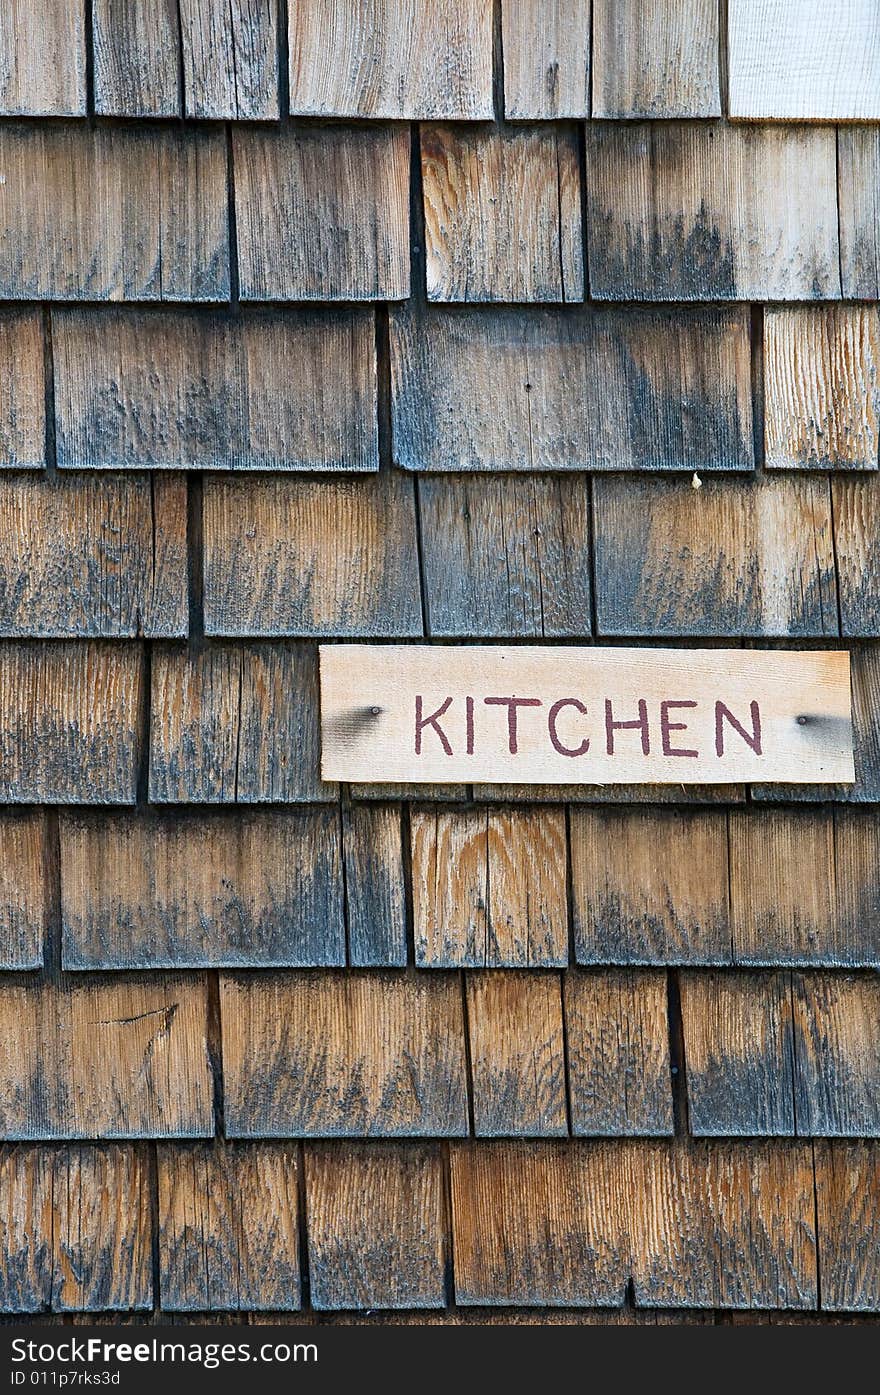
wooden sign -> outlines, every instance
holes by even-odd
[[[846,783],[854,781],[848,653],[644,648],[385,645],[325,645],[320,648],[322,777],[331,781],[399,783],[587,784],[668,783]]]

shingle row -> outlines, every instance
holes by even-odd
[[[453,1144],[448,1161],[439,1145],[258,1144],[160,1145],[155,1159],[141,1148],[122,1145],[6,1149],[0,1152],[0,1308],[7,1312],[145,1310],[159,1304],[168,1312],[300,1310],[307,1282],[312,1308],[322,1311],[366,1309],[443,1309],[451,1299],[462,1309],[485,1304],[606,1308],[600,1321],[613,1321],[631,1281],[637,1308],[773,1309],[875,1312],[880,1299],[875,1226],[880,1174],[876,1147],[856,1144],[794,1145],[767,1143],[706,1145],[679,1142],[653,1144]],[[743,1208],[729,1205],[731,1195],[744,1198]]]
[[[421,128],[416,250],[428,300],[444,302],[566,303],[593,300],[690,301],[878,299],[880,128],[802,128],[654,122],[587,127],[583,205],[577,128],[426,125]],[[405,125],[293,125],[274,129],[234,127],[228,140],[220,129],[18,122],[0,125],[1,297],[14,300],[226,301],[236,291],[244,301],[405,300],[410,294],[410,138]]]
[[[287,32],[281,34],[277,1],[259,5],[240,0],[166,0],[148,7],[96,0],[91,10],[91,35],[87,37],[82,8],[73,0],[14,5],[13,20],[0,36],[0,113],[82,115],[87,111],[87,42],[93,49],[94,109],[100,114],[265,120],[278,118],[283,88],[293,114],[382,118],[486,119],[493,113],[493,7],[490,0],[339,0],[332,6],[289,0]],[[734,117],[815,120],[880,119],[880,24],[872,0],[850,0],[834,18],[818,0],[779,0],[771,6],[730,0],[726,35],[716,0],[564,0],[502,0],[499,38],[505,113],[513,120],[573,116],[605,118],[718,116],[721,112],[722,65],[729,69],[730,111]]]

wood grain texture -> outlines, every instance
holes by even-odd
[[[229,298],[229,270],[225,150],[221,132],[183,130],[170,126],[130,126],[21,123],[0,127],[0,206],[4,228],[0,243],[0,296],[7,299],[118,301],[214,301]]]
[[[227,1143],[219,1140],[193,1145],[160,1145],[158,1149],[158,1262],[162,1309],[171,1312],[297,1310],[300,1306],[300,1291],[296,1144],[289,1143],[252,1145]]]
[[[795,1112],[794,1082],[796,1070],[796,1047],[793,1037],[790,976],[786,973],[700,973],[688,971],[681,977],[681,1003],[685,1049],[690,1132],[697,1136],[786,1136],[798,1132],[799,1117]]]
[[[841,632],[844,636],[858,638],[874,638],[880,636],[880,565],[876,556],[880,532],[880,476],[874,475],[869,477],[835,478],[831,484],[835,551],[840,601]]]
[[[439,807],[413,811],[411,817],[413,904],[416,964],[426,967],[561,967],[568,960],[568,922],[566,888],[566,839],[564,813],[556,809],[532,810],[502,809],[448,810]]]
[[[153,480],[146,476],[84,476],[53,479],[29,475],[0,477],[0,638],[177,637],[187,633],[186,481],[182,476]]]
[[[880,1048],[876,1028],[880,1006],[880,984],[875,975],[853,975],[838,973],[793,974],[792,1008],[796,1035],[796,1111],[798,1132],[804,1136],[880,1136]]]
[[[412,482],[399,474],[386,472],[362,480],[210,479],[204,485],[204,588],[205,630],[210,635],[381,637],[421,637],[422,625],[416,514]]]
[[[421,162],[424,207],[427,292],[429,301],[478,302],[578,302],[584,299],[579,170],[575,137],[568,128],[503,129],[459,128],[430,125],[420,128]]]
[[[872,809],[838,808],[834,810],[834,874],[835,914],[833,922],[834,956],[824,955],[818,962],[847,964],[868,967],[880,964],[880,881],[877,876],[877,868],[880,864],[880,820]]]
[[[363,309],[252,311],[237,315],[106,309],[101,311],[57,310],[52,315],[58,468],[360,471],[377,469],[375,334],[372,315]]]
[[[166,117],[182,115],[178,68],[181,39],[177,0],[155,0],[147,6],[139,0],[92,0],[92,41],[93,45],[95,110],[97,114],[111,116]]]
[[[492,0],[365,0],[333,0],[332,4],[317,6],[306,0],[289,0],[290,110],[293,115],[364,117],[372,119],[439,120],[492,119]]]
[[[181,46],[185,115],[190,117],[234,120],[270,120],[279,116],[278,69],[278,0],[179,0]]]
[[[319,748],[317,670],[315,651],[303,645],[225,645],[215,645],[197,652],[170,646],[157,646],[153,653],[152,680],[149,798],[155,803],[243,803],[332,802],[336,789],[319,780]]]
[[[770,469],[820,468],[877,470],[880,438],[880,318],[876,308],[860,306],[827,306],[765,310],[764,341],[765,464]]]
[[[851,666],[853,746],[855,780],[851,783],[832,785],[779,785],[774,788],[765,784],[752,784],[752,796],[757,801],[771,800],[786,801],[828,801],[861,804],[880,803],[880,726],[877,721],[877,714],[880,709],[880,645],[855,643],[847,645]]]
[[[140,739],[138,729],[143,678],[140,646],[103,643],[69,642],[34,646],[21,642],[0,645],[0,803],[134,803]]]
[[[45,816],[41,810],[15,810],[0,814],[0,969],[21,970],[41,968],[43,962],[44,944],[49,922],[50,890],[46,873],[46,833]]]
[[[660,810],[628,811],[572,809],[570,818],[574,939],[578,962],[586,964],[726,964],[731,958],[728,895],[728,852],[726,818],[722,811],[677,812]]]
[[[405,299],[409,294],[409,136],[403,126],[295,126],[273,130],[234,129],[232,140],[241,300],[358,301]]]
[[[564,1033],[560,980],[556,975],[511,971],[477,971],[465,975],[467,1015],[473,1095],[474,1133],[479,1137],[512,1137],[565,1136],[568,1131],[566,1099]]]
[[[406,469],[438,471],[672,470],[705,471],[753,468],[752,421],[748,320],[742,308],[665,309],[572,307],[567,309],[395,307],[391,316],[393,458]]]
[[[310,1144],[304,1149],[308,1219],[308,1247],[312,1305],[320,1311],[344,1309],[420,1309],[443,1307],[445,1300],[446,1235],[448,1227],[443,1164],[439,1148],[433,1144],[354,1144]]]
[[[612,1155],[605,1146],[549,1142],[453,1144],[451,1151],[451,1189],[454,1244],[455,1299],[458,1305],[621,1306],[629,1267],[629,1243],[625,1194],[618,1184]]]
[[[666,974],[659,971],[623,970],[589,973],[571,970],[563,978],[570,1097],[573,1134],[590,1136],[663,1135],[673,1133]]]
[[[51,1300],[53,1276],[52,1234],[52,1184],[53,1162],[51,1153],[45,1148],[13,1146],[0,1146],[0,1312],[7,1314],[39,1313],[48,1308]]]
[[[818,1301],[812,1154],[809,1146],[758,1141],[747,1143],[680,1143],[631,1146],[628,1157],[633,1169],[628,1180],[633,1215],[634,1295],[637,1307],[707,1307],[737,1309],[815,1309]]]
[[[880,120],[880,15],[873,0],[843,0],[831,7],[819,0],[730,0],[728,12],[728,55],[730,116],[752,120]]]
[[[618,0],[592,0],[592,115],[601,119],[715,117],[722,115],[719,70],[719,9],[715,0]]]
[[[862,1143],[818,1142],[814,1145],[815,1158],[817,1233],[822,1275],[822,1309],[829,1312],[853,1311],[876,1312],[880,1306],[880,1247],[878,1243],[878,1215],[880,1211],[880,1155],[875,1145]]]
[[[836,180],[836,143],[833,129],[749,127],[683,122],[647,124],[592,124],[587,131],[587,229],[591,295],[600,300],[823,300],[840,298]]]
[[[576,637],[590,634],[591,599],[588,483],[584,477],[495,476],[491,478],[462,476],[425,477],[418,484],[428,634],[434,637]]]
[[[821,636],[837,634],[838,623],[829,485],[825,480],[777,476],[754,481],[707,480],[699,490],[689,481],[600,479],[594,483],[596,623],[602,635],[729,636]]]
[[[19,308],[5,308],[0,318],[0,468],[31,469],[45,466],[45,393],[43,328],[37,307]]]
[[[730,811],[729,825],[731,925],[734,956],[739,964],[771,966],[785,964],[846,963],[859,954],[860,935],[853,925],[845,926],[838,919],[838,855],[834,813],[830,809],[793,811],[766,809],[752,815],[744,811]],[[864,878],[858,890],[866,889]]]
[[[63,962],[65,969],[249,966],[253,967],[343,965],[346,958],[341,839],[338,814],[333,809],[309,812],[199,815],[160,813],[129,815],[62,816],[60,833],[61,853]]]
[[[207,994],[204,980],[166,975],[161,978],[88,979],[59,986],[46,980],[0,984],[0,1136],[7,1139],[97,1139],[209,1135],[213,1131],[212,1090],[206,1041]]]
[[[307,1137],[458,1136],[468,1133],[462,994],[457,980],[450,975],[336,974],[324,973],[258,977],[221,977],[226,1130],[229,1137]]]
[[[880,126],[872,126],[840,130],[838,138],[839,217],[841,278],[843,294],[846,298],[880,300]]]
[[[587,117],[590,113],[590,55],[591,45],[590,0],[531,0],[526,5],[519,0],[502,0],[503,74],[505,116],[510,120],[531,120]]]
[[[58,115],[81,116],[86,114],[86,48],[85,15],[79,0],[9,0],[0,27],[0,116],[28,115],[37,116]]]
[[[352,967],[404,967],[407,960],[406,894],[400,806],[384,805],[345,808],[342,818],[349,958]]]
[[[54,1272],[52,1290],[52,1310],[64,1312],[141,1311],[153,1308],[151,1185],[149,1163],[143,1151],[132,1147],[83,1145],[54,1151],[52,1184]]]

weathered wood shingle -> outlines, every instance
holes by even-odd
[[[740,974],[727,971],[716,973],[686,972],[681,978],[681,1002],[687,1074],[690,1131],[697,1136],[750,1135],[760,1136],[791,1135],[797,1132],[794,1099],[795,1051],[791,1013],[791,985],[788,973]]]
[[[626,969],[602,972],[568,971],[563,979],[572,1131],[575,1135],[594,1136],[663,1135],[673,1133],[673,1125],[666,974],[661,971]]]
[[[240,120],[269,120],[279,116],[277,31],[278,23],[278,0],[179,0],[180,32],[185,115],[200,118]]]
[[[580,195],[577,148],[573,133],[566,127],[539,127],[532,130],[432,127],[421,127],[421,158],[425,229],[425,253],[428,299],[433,301],[576,302],[584,299]]]
[[[43,961],[44,941],[50,917],[51,890],[47,873],[47,833],[45,816],[41,810],[16,810],[4,813],[0,819],[0,969],[22,970],[40,968]]]
[[[721,102],[719,66],[719,7],[715,0],[592,0],[592,114],[594,118],[672,118],[721,116]]]
[[[577,809],[570,812],[574,938],[578,962],[585,964],[720,964],[730,962],[727,825],[724,812],[621,811]]]
[[[409,140],[404,126],[295,126],[276,130],[235,127],[232,139],[240,292],[242,300],[357,301],[404,299],[409,293]]]
[[[422,625],[415,503],[412,481],[399,474],[383,473],[365,480],[303,481],[288,479],[208,480],[204,492],[204,596],[206,633],[225,636],[414,637],[422,635]]]
[[[596,605],[598,632],[603,635],[674,636],[780,636],[837,635],[838,623],[829,485],[826,480],[778,476],[756,481],[707,479],[699,489],[689,481],[598,479],[594,486]]]
[[[148,1159],[141,1149],[120,1146],[100,1147],[81,1145],[56,1150],[53,1155],[53,1265],[52,1310],[64,1312],[123,1310],[143,1311],[153,1306],[151,1178]]]
[[[836,133],[824,128],[742,127],[684,122],[629,124],[596,123],[587,132],[587,217],[590,290],[595,298],[617,300],[807,300],[840,298],[841,286],[838,252]]]
[[[337,0],[331,5],[314,4],[311,0],[289,0],[290,112],[294,115],[363,117],[374,119],[492,119],[492,6],[489,0]]]
[[[846,298],[880,300],[880,125],[840,130],[838,138],[839,210],[841,279],[843,293]]]
[[[196,651],[158,645],[153,654],[152,679],[149,795],[155,803],[209,803],[324,802],[334,799],[335,787],[320,782],[317,675],[317,654],[304,645],[242,645],[223,644]]]
[[[45,397],[43,329],[39,312],[35,306],[15,309],[6,308],[0,317],[0,468],[28,469],[42,467],[45,463]]]
[[[122,804],[135,802],[140,743],[139,722],[143,682],[141,646],[69,642],[56,644],[3,643],[0,647],[0,803],[51,803]]]
[[[61,823],[63,961],[66,969],[247,966],[251,967],[341,965],[345,963],[345,933],[340,819],[336,810],[280,813],[202,815],[162,813],[127,815],[63,816]]]
[[[290,1143],[253,1145],[227,1143],[217,1140],[207,1144],[161,1145],[158,1150],[158,1267],[162,1307],[169,1312],[296,1310],[300,1305],[299,1245],[296,1145]]]
[[[154,0],[147,6],[139,0],[92,0],[92,36],[94,60],[95,111],[99,115],[141,117],[168,117],[182,114],[178,72],[180,49],[179,10],[177,0]]]
[[[8,0],[0,27],[0,116],[30,115],[35,116],[60,115],[80,116],[86,113],[86,40],[84,7],[76,0]]]
[[[352,967],[390,966],[403,967],[407,961],[406,904],[407,898],[400,805],[362,805],[344,809],[342,817],[349,960]]]
[[[559,309],[417,308],[407,305],[391,312],[393,449],[396,463],[413,470],[652,470],[699,471],[754,468],[748,318],[742,309],[713,308],[668,310],[571,308]]]
[[[519,1136],[530,1137],[567,1135],[567,1118],[563,1013],[559,976],[546,974],[496,970],[471,972],[465,976],[467,1017],[473,1099],[474,1131],[477,1137]]]
[[[531,120],[588,116],[590,105],[591,0],[530,0],[526,5],[520,0],[502,0],[503,76],[505,116],[511,120]]]
[[[377,469],[375,331],[370,313],[362,309],[255,311],[236,316],[114,309],[105,311],[57,310],[52,317],[58,468],[363,471]]]
[[[0,634],[3,638],[176,637],[187,633],[186,485],[181,477],[167,477],[153,481],[147,476],[79,476],[54,479],[27,475],[0,477]]]
[[[858,638],[880,638],[880,561],[877,556],[880,539],[880,476],[875,475],[868,477],[835,478],[831,485],[835,553],[840,601],[841,632],[844,636]]]
[[[875,307],[825,306],[765,310],[764,322],[765,463],[769,469],[804,468],[877,469],[880,444],[880,317]]]
[[[430,1144],[308,1144],[305,1149],[305,1177],[308,1214],[308,1250],[312,1305],[318,1310],[355,1309],[440,1308],[444,1303],[448,1219],[442,1160],[438,1146]]]
[[[230,285],[225,150],[222,135],[215,130],[195,131],[166,126],[98,126],[24,123],[0,126],[0,172],[5,177],[0,193],[0,296],[8,299],[61,300],[212,301],[228,299]]]
[[[548,967],[565,965],[568,958],[566,883],[566,839],[564,815],[561,810],[472,809],[459,811],[437,808],[413,811],[411,818],[413,904],[416,964],[425,967]]]
[[[584,476],[554,479],[538,476],[461,476],[426,477],[418,483],[427,627],[432,637],[565,637],[589,635],[591,627],[589,492]]]
[[[459,981],[451,975],[343,974],[325,972],[314,975],[222,976],[221,985],[226,1133],[231,1137],[307,1137],[460,1136],[467,1133],[467,1105],[462,997]]]
[[[91,978],[59,984],[41,979],[0,984],[0,1019],[3,1025],[0,1053],[0,1137],[7,1139],[99,1139],[211,1135],[213,1131],[212,1090],[207,1047],[207,996],[204,980],[168,976],[149,978],[134,975],[123,978]]]

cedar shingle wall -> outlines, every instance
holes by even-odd
[[[291,1314],[306,1320],[573,1321],[821,1320],[880,1311],[880,565],[880,33],[874,1],[784,0],[758,7],[743,0],[336,0],[336,4],[15,0],[0,35],[0,1306],[4,1313]],[[411,787],[327,785],[319,777],[317,642],[339,639],[842,646],[852,651],[857,779],[852,787]]]

